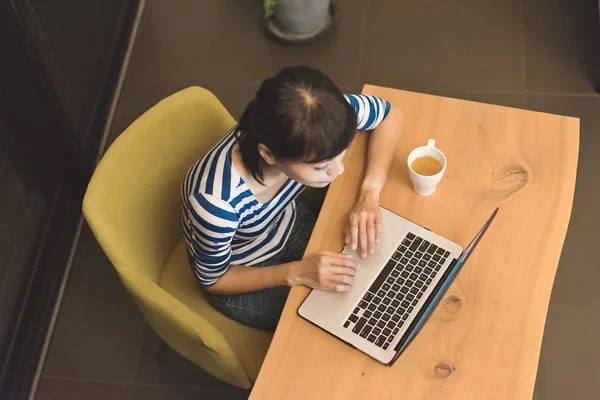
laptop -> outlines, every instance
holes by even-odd
[[[313,289],[298,310],[300,316],[383,364],[391,365],[408,346],[421,329],[464,264],[498,213],[498,207],[465,250],[459,245],[382,207],[383,229],[380,242],[374,254],[363,259],[347,245],[342,253],[354,255],[361,265],[357,272],[355,282],[350,291],[339,293]]]

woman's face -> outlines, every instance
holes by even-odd
[[[290,178],[307,186],[318,188],[324,187],[328,185],[336,178],[343,173],[344,167],[342,160],[346,152],[345,150],[335,158],[321,162],[312,164],[304,163],[277,163],[277,167],[286,175]]]

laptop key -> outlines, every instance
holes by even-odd
[[[427,254],[424,254],[422,258],[423,260],[428,261],[431,259],[431,255]]]
[[[408,301],[412,301],[415,297],[414,295],[409,293],[406,297],[406,298]]]
[[[382,287],[382,289],[386,294],[387,292],[391,287],[388,283],[384,283]],[[381,293],[381,290],[380,291]]]
[[[400,272],[397,270],[393,270],[391,273],[391,277],[392,275],[395,279],[396,278],[400,275]]]
[[[382,302],[384,303],[382,304],[389,305],[391,303],[391,299],[389,297],[385,297]]]
[[[413,286],[410,290],[410,293],[417,295],[419,292],[418,288],[414,287]]]
[[[419,259],[422,258],[423,254],[422,252],[418,251],[417,251],[415,255],[415,257]]]
[[[415,265],[419,262],[418,261],[416,258],[411,258],[410,260],[410,264]]]
[[[407,280],[405,283],[405,287],[408,288],[412,287],[414,285],[414,281],[410,280]]]
[[[401,246],[396,250],[401,253],[405,253],[407,251],[407,247],[405,246]]]
[[[391,321],[388,321],[387,326],[388,329],[394,329],[396,326],[396,322],[392,321],[394,320],[389,320]]]
[[[396,308],[400,305],[400,302],[398,300],[394,299],[391,303],[392,306]]]
[[[421,274],[423,272],[423,268],[419,266],[420,267],[415,267],[414,272],[414,273],[419,274]]]
[[[430,275],[433,270],[431,268],[427,267],[424,270],[425,274]]]
[[[419,300],[420,299],[414,299],[411,304],[414,306],[416,306]]]
[[[395,314],[392,316],[392,320],[396,322],[398,322],[400,320],[400,316],[399,314]]]
[[[397,292],[398,291],[390,290],[392,291],[388,292],[388,296],[391,298],[394,298],[396,296]]]
[[[387,313],[383,314],[382,319],[384,321],[389,321],[391,317],[391,315],[386,312]]]
[[[405,256],[410,259],[411,258],[412,258],[414,253],[410,251],[409,251],[405,253]]]
[[[408,313],[411,313],[414,309],[413,305],[412,307],[411,305],[407,310]]]
[[[406,271],[402,271],[401,275],[400,273],[401,277],[406,278],[409,276],[409,272]]]
[[[426,283],[428,285],[432,283],[432,279],[431,278],[427,278]]]
[[[377,309],[377,310],[381,312],[385,312],[386,308],[387,307],[383,304],[380,304]]]
[[[352,331],[357,334],[361,332],[362,328],[363,328],[367,321],[365,318],[361,318],[356,324],[353,328]]]
[[[385,326],[385,322],[381,320],[377,322],[376,326],[383,329]]]
[[[410,305],[410,303],[408,301],[404,300],[401,304],[402,307],[405,308],[409,307]]]
[[[356,323],[358,320],[359,319],[357,315],[353,314],[348,318],[351,322]]]
[[[383,350],[387,350],[389,348],[389,344],[391,343],[385,343],[383,346]]]
[[[395,284],[392,285],[392,291],[396,292],[400,290],[400,285],[399,285],[395,283]]]
[[[404,239],[402,243],[402,245],[407,246],[409,246],[413,243],[410,240]]]
[[[407,232],[406,238],[410,240],[414,240],[416,236],[412,233],[410,231],[408,234]]]
[[[358,314],[360,311],[361,310],[357,307],[356,307],[353,312],[354,314]]]
[[[427,252],[430,254],[434,254],[435,252],[438,248],[436,245],[432,244],[431,244],[429,248],[428,246]]]
[[[422,297],[422,292],[421,294],[420,292],[416,294],[416,298],[419,299]]]
[[[383,329],[383,334],[384,336],[388,336],[390,335],[392,331],[390,329],[386,328]]]
[[[436,271],[432,271],[430,275],[433,279],[437,274],[437,272]]]
[[[442,265],[446,262],[446,258],[442,258],[440,261],[440,265],[441,263]]]
[[[363,298],[363,300],[367,301],[367,302],[371,301],[374,297],[374,294],[370,292],[367,292]]]
[[[419,267],[425,267],[427,266],[427,262],[424,260],[420,260],[418,263]]]
[[[381,317],[382,313],[383,312],[377,311],[375,311],[373,315],[373,316],[375,319],[379,319]]]
[[[346,321],[343,326],[345,327],[343,328],[347,328],[349,326],[350,322],[351,321]]]
[[[436,254],[434,254],[432,258],[433,258],[433,260],[437,262],[438,261],[440,261],[441,257],[440,255]]]
[[[397,284],[399,285],[403,285],[405,281],[405,279],[401,277],[399,279],[398,277]]]
[[[386,279],[386,283],[390,284],[390,285],[395,283],[395,279],[391,276],[390,276]]]
[[[406,265],[409,261],[409,259],[405,257],[401,258],[401,259],[399,263],[402,265]]]
[[[375,335],[371,334],[371,336],[370,334],[367,340],[368,340],[368,341],[373,343],[373,341],[374,343],[377,337]]]
[[[376,326],[375,326],[372,331],[371,333],[374,335],[379,335],[381,332],[381,328],[380,328]]]
[[[441,264],[440,266],[439,264],[435,266],[434,269],[435,271],[439,271],[440,267],[441,269]]]
[[[360,301],[359,306],[360,308],[365,309],[368,305],[369,304],[364,301]]]
[[[445,250],[441,248],[438,248],[436,252],[436,254],[442,255],[445,254]]]
[[[415,267],[412,265],[408,265],[407,267],[406,265],[405,271],[409,273],[413,271]]]
[[[404,299],[405,295],[406,294],[400,293],[398,293],[396,297],[396,298],[398,301],[402,301]]]
[[[400,290],[401,293],[406,294],[409,292],[409,288],[405,287],[402,287]]]
[[[402,320],[404,320],[404,321],[408,318],[409,314],[407,314],[409,313],[405,314],[402,316]]]
[[[419,251],[420,251],[424,252],[429,246],[430,244],[431,243],[425,240],[424,240],[419,247]]]
[[[400,328],[396,327],[393,331],[392,333],[394,336],[398,333]]]
[[[414,241],[412,243],[409,248],[409,250],[414,252],[421,244],[423,240],[422,238],[418,237],[416,237]]]
[[[418,279],[418,275],[417,274],[413,272],[414,273],[411,273],[409,277],[410,277],[410,279],[414,281],[414,280]]]
[[[367,338],[370,332],[371,328],[367,326],[358,334],[363,338]]]
[[[377,346],[381,347],[385,344],[385,340],[386,338],[382,335],[378,337],[375,343]]]
[[[366,310],[364,311],[362,316],[366,318],[370,318],[372,316],[372,312],[368,310]]]
[[[386,294],[387,293],[383,290],[379,290],[377,294],[380,297],[384,297]]]
[[[447,258],[450,254],[450,252],[449,251],[445,251],[444,256],[445,257]]]

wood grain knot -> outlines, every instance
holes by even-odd
[[[448,365],[447,363],[439,363],[441,364],[437,364],[434,368],[434,373],[436,377],[444,379],[449,378],[456,369],[456,367]]]
[[[454,295],[447,295],[442,301],[440,305],[440,312],[442,319],[452,319],[456,317],[461,311],[463,307],[463,301],[458,296]]]
[[[492,164],[491,189],[491,194],[502,197],[507,197],[521,190],[526,186],[530,179],[530,174],[524,166],[520,165],[508,165],[499,171],[495,171],[494,166]]]

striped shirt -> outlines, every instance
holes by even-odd
[[[275,197],[263,204],[256,199],[234,166],[232,160],[232,149],[235,142],[235,129],[232,129],[218,144],[192,166],[186,175],[182,185],[182,218],[189,259],[200,283],[204,286],[211,286],[226,272],[230,264],[252,266],[273,257],[284,247],[292,229],[295,217],[295,198],[304,190],[304,185],[289,178]],[[371,130],[377,127],[389,112],[391,106],[387,101],[373,96],[361,95],[345,95],[346,100],[352,105],[357,114],[357,130]]]

